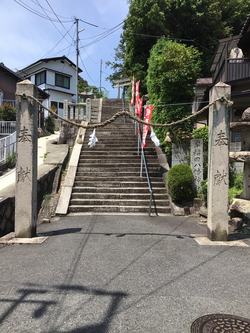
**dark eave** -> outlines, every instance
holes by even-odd
[[[250,25],[250,16],[249,14],[244,24],[240,33],[241,35],[246,33],[247,32]]]
[[[3,62],[1,62],[0,65],[0,67],[4,69],[14,76],[20,81],[21,81],[23,80],[21,76],[7,67],[5,66]]]
[[[65,55],[60,57],[47,58],[41,59],[35,62],[19,71],[19,73],[20,73],[28,69],[29,68],[30,68],[38,64],[43,62],[47,63],[47,62],[60,60],[63,61],[67,61],[69,64],[71,66],[75,68],[76,68],[76,65],[68,58]],[[78,69],[78,73],[81,73],[82,71],[79,67]]]

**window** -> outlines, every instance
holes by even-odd
[[[70,78],[66,76],[62,75],[56,73],[55,76],[55,85],[61,87],[65,88],[70,89]]]
[[[58,107],[58,103],[55,101],[51,101],[51,107],[52,109],[56,109],[57,111]]]
[[[35,84],[38,86],[44,83],[46,83],[46,71],[43,71],[35,75]]]
[[[63,109],[63,103],[59,102],[59,109]]]

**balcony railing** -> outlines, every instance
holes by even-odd
[[[12,156],[16,150],[16,132],[15,132],[10,135],[1,139],[0,140],[0,162],[4,162],[9,155]]]
[[[0,135],[8,135],[14,133],[16,130],[16,121],[0,121]]]
[[[227,59],[226,73],[226,81],[231,81],[243,79],[248,78],[250,78],[250,58],[240,58],[242,59],[237,58],[233,59],[231,58],[232,59]]]

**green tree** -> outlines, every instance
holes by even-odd
[[[120,42],[116,50],[114,61],[106,63],[113,69],[114,73],[107,78],[111,81],[115,79],[128,77],[132,78],[134,72],[136,79],[141,81],[140,87],[143,94],[147,92],[146,85],[147,61],[152,47],[156,42],[157,38],[164,36],[170,39],[176,38],[189,46],[192,45],[197,47],[202,54],[201,76],[210,76],[209,67],[215,48],[219,39],[231,36],[239,33],[250,11],[250,0],[201,0],[197,1],[191,0],[129,0],[129,12],[124,24]]]
[[[16,109],[11,105],[7,103],[4,103],[0,108],[0,120],[7,121],[16,121]]]
[[[149,103],[155,105],[151,119],[152,123],[169,123],[186,117],[191,114],[191,105],[194,94],[193,87],[200,73],[200,54],[198,50],[192,46],[187,47],[186,45],[162,38],[153,46],[148,63],[148,67],[147,84],[149,96]],[[193,129],[193,121],[191,120],[171,127],[170,129],[156,127],[155,131],[161,144],[167,148],[166,151],[169,152],[170,145],[164,141],[167,132],[170,131],[170,138],[175,142],[182,142],[189,137]],[[190,104],[175,106],[163,106],[167,104],[175,104],[178,103],[190,103]]]
[[[78,75],[78,91],[80,92],[84,92],[86,88],[87,86],[88,88],[88,82],[82,78],[82,77]]]

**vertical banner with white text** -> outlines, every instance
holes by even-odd
[[[145,110],[145,114],[144,119],[145,122],[150,123],[152,113],[153,109],[153,105],[149,105],[151,106],[147,106]],[[149,125],[144,125],[143,128],[143,148],[145,148],[147,146],[146,139],[147,134],[149,129]]]
[[[136,100],[135,104],[136,106],[136,110],[135,114],[138,115],[138,113],[139,105],[138,105],[140,97],[139,92],[139,88],[140,82],[139,80],[136,84]]]
[[[134,105],[134,89],[135,91],[134,83],[135,79],[134,81],[134,76],[133,74],[132,87],[132,94],[131,101],[131,105]]]

